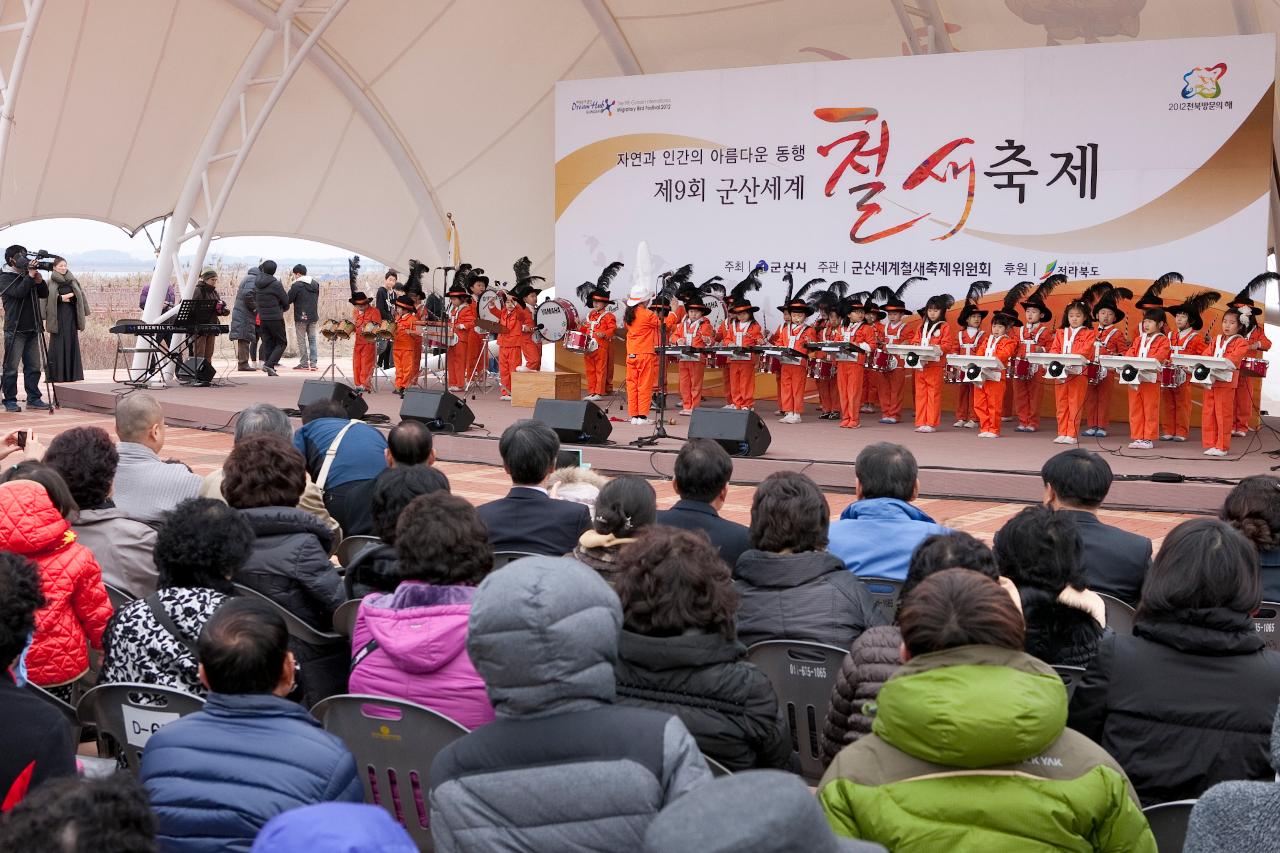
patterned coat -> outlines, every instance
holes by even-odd
[[[160,625],[144,599],[130,603],[117,612],[108,626],[103,644],[105,650],[100,683],[134,682],[159,685],[204,697],[207,691],[199,681],[197,660],[189,647]],[[209,588],[170,587],[157,591],[158,601],[185,639],[194,645],[204,624],[228,597]]]

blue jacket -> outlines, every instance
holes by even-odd
[[[882,577],[901,581],[905,579],[911,555],[918,544],[930,535],[951,533],[914,505],[894,498],[875,498],[858,501],[848,506],[837,521],[830,524],[828,551],[843,560],[847,568],[862,577]]]
[[[141,777],[157,818],[157,837],[165,853],[200,853],[218,851],[249,851],[256,835],[272,817],[293,808],[328,801],[362,802],[363,791],[352,755],[338,738],[324,731],[313,717],[297,703],[268,694],[238,695],[211,693],[203,710],[164,726],[148,740],[141,764]]]
[[[298,808],[273,818],[258,836],[252,849],[256,853],[328,853],[339,851],[343,853],[417,853],[418,848],[404,828],[381,806],[332,802]]]
[[[324,487],[327,490],[347,483],[374,479],[387,468],[385,453],[387,442],[383,433],[368,424],[359,423],[352,426],[343,437]],[[346,419],[325,417],[312,421],[296,430],[293,437],[293,444],[304,456],[311,480],[316,481],[323,465],[325,455],[331,444],[348,422]]]

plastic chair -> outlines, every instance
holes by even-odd
[[[1135,618],[1135,610],[1129,605],[1115,597],[1104,593],[1098,593],[1105,605],[1105,612],[1106,626],[1110,628],[1117,634],[1126,636],[1132,634]]]
[[[1085,672],[1085,667],[1065,665],[1051,665],[1052,667],[1062,680],[1066,689],[1069,701],[1072,698],[1075,688]]]
[[[1280,637],[1277,626],[1280,622],[1280,603],[1263,601],[1252,616],[1254,628],[1264,642],[1266,648],[1274,650],[1280,649]]]
[[[72,727],[73,737],[73,743],[79,743],[82,726],[78,714],[76,706],[67,702],[45,689],[31,682],[27,682],[24,687],[43,700],[65,718]]]
[[[335,612],[333,616],[333,627],[337,633],[349,639],[353,636],[354,626],[361,599],[352,599],[343,603]]]
[[[274,601],[256,590],[239,583],[233,583],[237,595],[259,600],[267,603],[283,618],[289,635],[297,640],[315,646],[346,644],[347,638],[339,633],[322,631],[308,624]]]
[[[878,577],[859,577],[858,579],[866,586],[872,597],[875,610],[882,615],[886,624],[892,624],[896,613],[896,608],[904,582],[891,579]]]
[[[131,602],[137,600],[137,596],[123,589],[104,582],[104,586],[109,600],[114,611],[118,611]]]
[[[365,802],[381,806],[405,828],[421,850],[433,850],[429,821],[429,770],[434,759],[441,749],[469,732],[455,721],[428,708],[406,701],[368,695],[340,695],[321,700],[311,711],[327,731],[342,739],[354,756],[365,793]]]
[[[724,765],[702,752],[702,756],[711,772],[714,778],[726,777],[732,775],[732,771],[728,770]]]
[[[1160,853],[1179,853],[1183,850],[1191,812],[1197,800],[1189,799],[1153,805],[1142,810],[1147,818]]]
[[[99,752],[103,755],[114,755],[135,774],[139,771],[142,753],[150,736],[164,726],[182,717],[200,710],[205,704],[202,698],[180,691],[156,685],[137,683],[112,683],[93,688],[82,697],[76,709],[79,723],[83,725],[96,725],[99,733]],[[147,696],[147,705],[138,699],[139,695]]]
[[[533,556],[544,556],[529,552],[509,551],[499,551],[494,553],[493,569],[500,568],[515,560]]]
[[[825,770],[819,740],[820,729],[829,705],[831,691],[847,651],[841,648],[814,642],[779,640],[758,643],[748,648],[747,661],[758,667],[769,679],[790,726],[793,750],[798,754],[802,776],[812,784],[821,778]]]
[[[367,548],[382,544],[382,540],[377,536],[361,535],[345,537],[340,543],[335,553],[341,566],[348,567],[358,554]]]

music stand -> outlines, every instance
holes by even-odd
[[[1236,369],[1236,365],[1228,359],[1206,355],[1191,355],[1175,354],[1170,357],[1173,364],[1186,369],[1189,381],[1204,387],[1210,387],[1217,381],[1230,381]]]
[[[948,365],[956,367],[962,371],[962,377],[964,382],[979,386],[983,385],[985,381],[997,381],[1007,368],[999,358],[987,356],[955,354],[948,357]]]
[[[905,367],[912,369],[920,369],[928,364],[939,360],[942,353],[940,347],[932,345],[911,345],[891,344],[884,347],[888,352],[900,356]]]
[[[1163,366],[1161,362],[1155,359],[1124,356],[1113,356],[1103,355],[1098,358],[1100,365],[1116,373],[1118,384],[1137,386],[1144,382],[1151,383],[1157,382],[1159,378],[1159,372]]]
[[[208,299],[185,299],[180,302],[176,313],[170,322],[174,325],[181,326],[192,326],[217,324],[217,308],[218,300]]]

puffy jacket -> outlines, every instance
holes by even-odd
[[[698,743],[700,750],[733,771],[757,767],[788,768],[791,760],[790,728],[779,708],[771,683],[759,669],[744,660],[747,648],[718,634],[693,633],[670,637],[647,636],[625,630],[621,633],[616,671],[618,702],[668,712],[680,718]]]
[[[341,579],[329,559],[332,537],[327,527],[310,513],[291,507],[264,507],[240,510],[256,534],[252,554],[236,574],[236,581],[264,594],[311,626],[325,631],[332,627],[332,612],[344,601]]]
[[[893,498],[875,498],[858,501],[848,506],[837,520],[830,524],[828,550],[840,558],[849,570],[860,576],[905,580],[911,555],[918,544],[930,535],[950,533],[949,529],[939,524],[915,505]]]
[[[362,802],[363,790],[352,755],[339,738],[327,732],[297,703],[269,694],[210,694],[202,710],[166,725],[150,737],[141,760],[141,777],[157,819],[157,837],[162,850],[188,853],[249,851],[259,830],[274,816],[295,807],[329,801]]]
[[[871,627],[855,640],[843,662],[832,690],[820,740],[824,763],[829,764],[844,747],[871,732],[873,717],[864,706],[874,702],[882,686],[901,665],[900,649],[901,633],[895,625]]]
[[[594,571],[568,558],[532,557],[518,560],[489,575],[478,587],[471,609],[467,651],[486,685],[498,719],[449,744],[436,756],[430,771],[431,824],[436,850],[638,850],[652,816],[692,787],[710,781],[710,774],[691,735],[678,718],[648,709],[616,706],[614,669],[622,614],[617,596]]]
[[[309,276],[302,276],[293,282],[288,292],[287,303],[293,306],[295,322],[315,322],[318,318],[318,304],[320,289],[319,283]]]
[[[233,305],[231,316],[229,339],[233,341],[254,341],[256,337],[256,281],[261,271],[256,267],[249,269],[239,285]]]
[[[37,564],[46,605],[37,611],[34,639],[27,656],[28,678],[39,686],[57,686],[74,680],[88,671],[88,648],[101,649],[103,633],[113,611],[102,582],[101,571],[91,552],[76,541],[76,536],[50,499],[43,486],[31,481],[19,480],[0,484],[0,548],[26,557]]]
[[[1018,586],[1026,627],[1026,652],[1052,665],[1087,666],[1094,656],[1103,633],[1103,626],[1089,613],[1044,590],[1024,585]]]
[[[1256,782],[1231,781],[1215,785],[1200,797],[1192,810],[1183,849],[1184,853],[1238,853],[1241,849],[1275,850],[1277,830],[1280,826],[1280,783],[1269,780]],[[1272,730],[1270,746],[1271,765],[1280,775],[1280,714]]]
[[[344,589],[347,599],[364,598],[372,593],[390,593],[395,591],[400,582],[398,566],[399,562],[395,547],[384,544],[378,544],[365,547],[344,567],[345,571],[343,578]]]
[[[418,703],[449,717],[470,730],[494,720],[494,713],[484,686],[465,649],[467,622],[475,589],[467,586],[438,586],[415,581],[403,581],[393,594],[371,595],[363,600],[357,613],[352,642],[353,658],[362,658],[349,677],[349,692],[388,696]]]
[[[741,555],[734,573],[736,587],[741,597],[737,618],[738,637],[748,646],[761,641],[784,639],[813,641],[846,648],[867,628],[885,622],[875,609],[870,595],[864,584],[846,569],[839,558],[825,551],[814,551],[795,554],[775,554],[752,549]]]
[[[913,658],[880,689],[873,731],[839,753],[819,783],[819,798],[836,833],[879,842],[896,853],[945,850],[1092,851],[1155,853],[1157,847],[1131,787],[1116,761],[1089,739],[1065,727],[1068,700],[1062,681],[1050,667],[1022,652],[987,646],[964,646]]]
[[[334,802],[328,802],[295,809],[282,813],[271,820],[254,841],[253,853],[418,853],[418,848],[406,831],[385,809],[375,805]]]
[[[254,296],[256,304],[258,317],[265,322],[271,320],[282,320],[284,316],[284,311],[289,301],[288,296],[280,281],[275,277],[259,271],[254,284]]]
[[[1099,645],[1097,654],[1072,696],[1070,725],[1104,746],[1124,767],[1145,804],[1196,798],[1210,786],[1226,780],[1259,780],[1275,778],[1269,747],[1274,715],[1280,698],[1280,653],[1265,649],[1248,616],[1223,609],[1181,611],[1174,620],[1140,618],[1132,636],[1107,635]]]
[[[80,509],[73,528],[79,542],[93,553],[101,569],[103,580],[130,593],[136,597],[144,597],[157,589],[158,572],[152,557],[157,534],[155,528],[130,518],[120,509],[110,506],[96,509]]]

